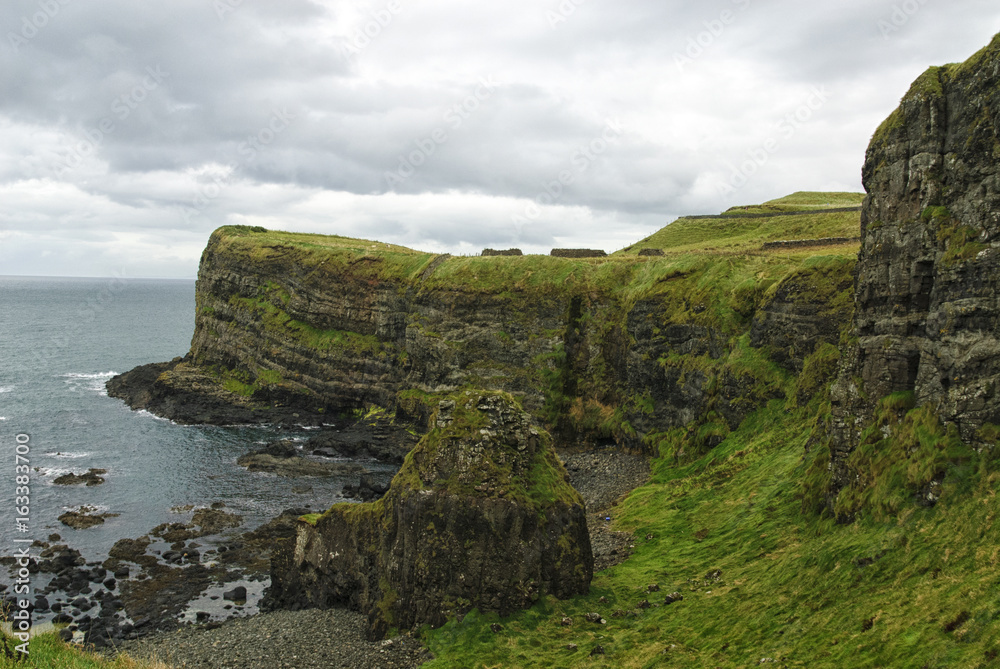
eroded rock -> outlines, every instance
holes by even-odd
[[[840,490],[858,480],[848,460],[873,418],[879,400],[894,393],[911,395],[911,406],[928,406],[943,423],[954,425],[965,443],[985,446],[981,428],[1000,423],[1000,263],[1000,165],[997,161],[1000,132],[1000,36],[965,63],[931,68],[915,82],[899,106],[875,133],[867,152],[862,178],[868,194],[862,212],[862,244],[857,266],[855,332],[856,344],[844,353],[844,363],[832,393],[833,412],[828,506],[833,509]],[[933,503],[936,492],[928,489],[922,499]]]
[[[105,480],[102,475],[107,474],[107,470],[103,469],[91,468],[89,471],[83,474],[68,473],[60,476],[53,480],[53,484],[58,485],[80,485],[84,484],[89,487],[103,484]]]
[[[272,585],[265,604],[272,609],[346,605],[369,615],[369,636],[380,639],[390,627],[406,629],[427,623],[438,627],[450,617],[477,608],[506,615],[534,603],[543,593],[565,598],[588,591],[593,563],[582,498],[571,486],[546,434],[539,431],[508,394],[485,392],[454,395],[455,408],[445,405],[432,419],[433,429],[415,448],[384,498],[372,504],[337,504],[321,516],[305,517],[298,527],[295,542],[272,560]]]

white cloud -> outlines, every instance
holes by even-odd
[[[621,249],[683,213],[709,213],[806,189],[860,190],[860,169],[869,136],[918,74],[929,65],[962,60],[987,43],[1000,24],[1000,10],[985,0],[917,4],[921,9],[892,18],[899,3],[863,0],[809,6],[790,0],[714,0],[702,3],[644,0],[627,4],[517,0],[497,5],[446,0],[348,2],[344,0],[246,0],[219,16],[210,1],[184,0],[153,6],[121,0],[66,4],[32,31],[38,0],[11,0],[0,7],[0,88],[0,199],[0,256],[6,273],[112,275],[131,262],[137,275],[192,276],[208,232],[223,223],[248,222],[268,227],[363,236],[438,251],[473,254],[485,246],[516,246],[541,253],[556,245]],[[795,114],[819,87],[827,98],[788,133],[788,114]],[[723,189],[745,162],[766,153],[736,192]],[[623,128],[593,158],[581,158],[612,122]]]

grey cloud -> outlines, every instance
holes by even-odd
[[[94,273],[130,254],[149,253],[157,273],[192,275],[203,238],[217,224],[247,220],[293,228],[383,236],[389,241],[449,249],[513,243],[540,249],[575,237],[623,247],[680,213],[702,213],[829,183],[857,189],[866,141],[915,76],[929,65],[965,58],[987,42],[1000,12],[983,0],[929,3],[885,40],[877,25],[895,3],[863,0],[815,4],[777,0],[714,0],[702,3],[638,0],[625,6],[594,2],[514,0],[506,4],[400,0],[400,10],[353,56],[343,49],[387,2],[226,0],[233,8],[220,17],[210,0],[177,0],[162,4],[126,1],[12,0],[0,6],[0,181],[18,210],[0,217],[0,250],[47,268],[60,266],[49,257],[63,253],[63,271]],[[814,85],[829,86],[832,98],[742,189],[728,195],[714,185],[768,134]],[[682,72],[674,57],[726,12],[735,17]],[[623,131],[591,158],[579,152],[601,138],[609,120],[623,122]],[[53,3],[59,8],[31,38],[10,39]],[[311,201],[325,194],[340,195],[336,207],[367,206],[365,213],[317,209]],[[512,221],[532,202],[551,205],[518,231]],[[89,259],[54,238],[61,232],[87,246]],[[489,95],[470,103],[484,77],[499,83]],[[412,198],[422,209],[402,212],[393,198]],[[143,240],[123,240],[122,231],[140,232]],[[393,180],[401,165],[409,175]],[[54,187],[59,201],[45,199]]]

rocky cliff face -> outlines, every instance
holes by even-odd
[[[865,434],[878,410],[896,406],[902,412],[914,406],[926,407],[945,425],[952,425],[966,444],[984,445],[983,427],[1000,422],[1000,340],[1000,236],[1000,181],[997,174],[1000,155],[1000,37],[964,64],[931,68],[915,82],[897,110],[878,129],[867,152],[863,175],[867,195],[862,214],[862,248],[858,259],[854,340],[833,391],[834,403],[829,498],[832,505],[843,487],[856,484],[866,476],[851,458],[856,448],[871,437]]]
[[[203,255],[197,287],[197,320],[190,353],[182,360],[139,368],[108,383],[110,394],[180,422],[323,422],[331,413],[372,405],[394,408],[423,424],[436,404],[436,395],[470,387],[511,391],[562,445],[604,441],[656,449],[657,435],[679,427],[690,428],[699,448],[713,445],[757,406],[781,394],[783,375],[797,370],[820,343],[837,343],[852,304],[831,297],[849,295],[851,262],[836,259],[804,268],[786,260],[659,258],[565,259],[539,256],[452,258],[343,238],[273,232],[236,226],[215,231]]]
[[[582,498],[571,486],[546,434],[540,433],[508,394],[467,391],[442,401],[432,420],[432,429],[410,454],[386,495],[376,503],[335,505],[320,517],[306,517],[299,525],[295,543],[272,563],[272,582],[267,601],[270,607],[348,606],[369,615],[371,638],[382,638],[389,628],[408,629],[424,624],[441,625],[451,616],[477,608],[506,615],[531,605],[544,593],[563,598],[587,592],[594,567]]]

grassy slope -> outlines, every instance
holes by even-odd
[[[1000,655],[1000,546],[1000,528],[994,528],[999,469],[969,450],[949,465],[942,501],[932,509],[917,508],[910,497],[895,495],[892,515],[873,504],[853,525],[839,525],[812,512],[806,474],[821,456],[810,435],[821,436],[828,408],[823,393],[805,407],[795,405],[795,388],[812,380],[771,377],[785,388],[787,400],[776,400],[751,416],[719,446],[693,462],[674,461],[681,434],[665,435],[650,483],[634,492],[617,507],[612,524],[637,536],[636,552],[625,563],[596,575],[590,595],[567,601],[545,600],[528,611],[501,621],[502,632],[489,631],[497,617],[473,615],[425,635],[436,657],[429,669],[468,667],[744,667],[757,665],[819,667],[987,667]],[[760,242],[725,220],[680,220],[652,237],[677,245],[667,251],[670,266],[710,263],[703,276],[708,291],[738,289],[741,271],[720,270],[729,279],[712,284],[722,266],[756,269],[771,264],[802,266],[835,263],[851,252],[850,247],[750,255],[673,253],[697,247],[734,250]],[[839,214],[825,214],[800,228],[804,237],[840,236],[828,224],[841,225]],[[877,487],[887,481],[904,478],[912,464],[904,457],[895,470],[881,474],[871,495],[891,494]],[[798,216],[768,220],[768,230],[782,238],[794,237],[780,225],[798,222]],[[585,622],[584,614],[596,610],[608,621],[604,626]],[[796,209],[816,204],[816,196],[789,198]],[[901,430],[922,426],[918,407]],[[665,593],[682,593],[685,600],[663,607]],[[816,364],[830,366],[831,350],[816,353]],[[937,437],[924,433],[908,437],[935,445]],[[859,200],[832,198],[833,206],[849,206]],[[564,615],[574,619],[571,627],[559,624]],[[600,644],[606,655],[589,655]],[[647,592],[651,583],[659,584],[659,592]],[[639,608],[645,598],[653,607]]]
[[[864,520],[845,526],[803,512],[798,493],[805,469],[804,448],[816,406],[789,411],[779,400],[754,415],[722,444],[693,464],[677,466],[664,459],[656,461],[653,479],[618,507],[614,525],[637,533],[636,553],[625,563],[596,575],[590,596],[565,602],[550,600],[505,621],[501,634],[488,631],[492,616],[476,616],[427,635],[437,659],[427,667],[748,667],[770,657],[777,666],[828,667],[986,667],[1000,650],[1000,592],[997,588],[1000,530],[992,525],[997,509],[995,495],[1000,474],[989,471],[978,477],[953,477],[953,487],[965,487],[930,511],[910,506],[893,521]],[[608,624],[592,625],[582,619],[588,611],[601,612]],[[677,590],[685,600],[662,607],[664,593]],[[589,658],[592,647],[601,644],[607,655]],[[564,615],[575,620],[569,628],[559,624]],[[660,584],[660,592],[646,593],[650,583]],[[617,609],[635,614],[625,617],[611,617]],[[637,608],[646,597],[654,608]]]
[[[631,247],[618,251],[615,255],[635,256],[644,248],[661,249],[669,255],[688,253],[708,253],[741,254],[760,251],[763,242],[795,239],[813,239],[827,237],[855,237],[859,235],[859,216],[857,212],[822,213],[768,218],[746,218],[740,213],[759,214],[832,209],[860,206],[863,195],[854,193],[811,193],[802,192],[759,205],[731,208],[724,219],[681,218]]]

